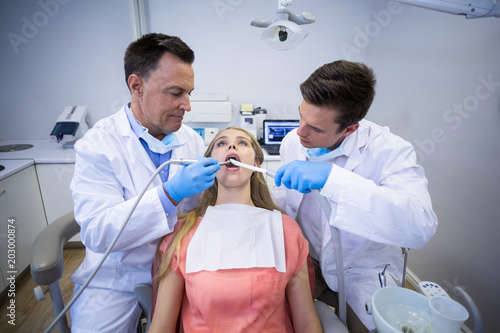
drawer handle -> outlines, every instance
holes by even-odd
[[[1,196],[7,191],[5,189],[0,192],[0,196]]]

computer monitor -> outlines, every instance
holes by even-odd
[[[280,145],[284,137],[291,131],[299,126],[299,120],[275,120],[265,119],[263,122],[263,131],[264,145],[269,146],[275,145],[278,146]]]

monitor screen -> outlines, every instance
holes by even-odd
[[[263,121],[263,129],[264,145],[280,145],[284,137],[291,131],[299,126],[299,120],[271,120],[267,119]]]

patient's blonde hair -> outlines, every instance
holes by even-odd
[[[160,266],[155,276],[155,282],[158,282],[168,274],[172,258],[176,252],[179,257],[180,246],[181,242],[197,223],[198,217],[203,216],[209,206],[214,206],[217,200],[218,184],[216,178],[214,184],[202,193],[201,199],[199,205],[194,209],[189,212],[178,217],[180,225],[169,245],[166,251],[162,254],[158,250],[154,259],[156,263],[161,262]],[[272,210],[277,210],[282,211],[276,205],[273,200],[262,173],[258,172],[254,172],[250,178],[251,200],[256,207]],[[244,129],[237,127],[229,127],[218,133],[208,147],[204,155],[206,157],[210,157],[214,148],[215,142],[225,130],[234,129],[243,132],[250,139],[251,145],[255,153],[255,160],[260,167],[264,160],[264,154],[257,140],[251,133]]]

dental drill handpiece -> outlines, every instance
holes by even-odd
[[[170,160],[170,164],[181,165],[188,165],[199,161],[195,159],[180,158],[176,158],[178,159],[172,159]],[[224,165],[230,162],[226,161],[222,161],[217,163],[220,165]]]

